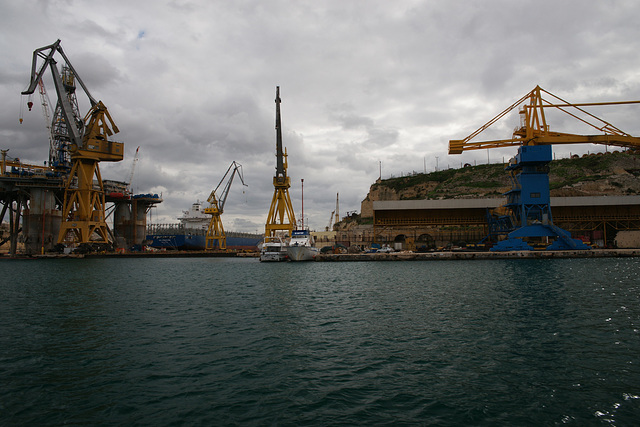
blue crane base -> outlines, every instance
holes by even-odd
[[[552,224],[543,224],[539,223],[526,226],[519,228],[508,234],[507,239],[501,241],[491,248],[491,251],[499,252],[512,251],[533,251],[534,247],[522,240],[525,237],[549,237],[556,239],[544,249],[547,250],[554,250],[558,251],[565,250],[587,250],[591,249],[588,245],[584,244],[581,240],[572,238],[568,232]]]
[[[509,163],[505,169],[510,172],[512,183],[512,190],[506,193],[507,199],[506,207],[510,210],[515,220],[511,222],[521,226],[507,234],[507,238],[496,244],[491,251],[531,251],[535,248],[524,241],[523,238],[533,238],[537,242],[553,240],[552,244],[542,247],[547,250],[586,250],[591,249],[580,240],[571,238],[570,233],[554,225],[551,214],[548,166],[552,159],[552,151],[550,145],[519,146],[518,153]],[[495,231],[510,231],[503,228],[509,225],[508,221],[492,223],[489,215],[489,226],[495,228]]]

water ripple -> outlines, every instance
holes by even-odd
[[[56,260],[41,262],[5,262],[5,279],[0,285],[0,367],[4,376],[0,395],[0,422],[7,425],[112,424],[151,425],[466,425],[634,424],[640,415],[640,369],[637,359],[640,348],[640,263],[638,259],[461,261],[447,262],[261,264],[252,259]]]

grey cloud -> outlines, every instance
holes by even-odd
[[[262,229],[273,191],[272,179],[275,169],[275,85],[281,85],[284,142],[289,154],[289,170],[296,213],[300,208],[300,179],[305,178],[305,210],[313,228],[324,228],[339,191],[342,212],[357,210],[371,183],[377,178],[381,161],[383,177],[422,169],[424,159],[432,171],[438,155],[440,164],[487,160],[487,152],[447,156],[447,140],[465,137],[538,84],[570,101],[640,99],[640,60],[637,55],[640,27],[635,22],[640,10],[636,2],[587,2],[581,0],[521,2],[499,0],[430,2],[347,2],[332,0],[298,5],[285,0],[246,2],[172,1],[168,3],[117,0],[107,3],[53,3],[5,2],[0,22],[6,33],[21,35],[0,40],[4,60],[0,68],[0,93],[5,101],[0,108],[0,148],[10,148],[10,155],[40,163],[48,157],[46,132],[39,104],[19,126],[20,93],[28,82],[32,50],[62,38],[63,48],[94,96],[106,104],[122,132],[116,137],[127,145],[124,162],[100,165],[106,179],[126,179],[136,145],[142,148],[134,181],[142,193],[154,188],[163,190],[165,202],[157,209],[158,217],[175,218],[197,198],[206,198],[233,159],[243,164],[249,187],[229,201],[226,224],[252,231]],[[635,108],[602,112],[628,133],[640,134]],[[510,117],[486,134],[492,138],[508,137],[518,120]],[[511,151],[494,150],[489,155],[498,159]],[[560,119],[552,125],[564,128],[570,124]]]

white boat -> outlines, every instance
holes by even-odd
[[[288,259],[286,242],[277,236],[267,236],[261,245],[260,252],[260,262],[274,262],[285,261]]]
[[[291,238],[287,247],[287,252],[289,260],[294,261],[309,261],[313,260],[319,252],[317,248],[313,246],[314,240],[309,230],[293,230]]]
[[[179,217],[178,219],[183,228],[190,229],[207,230],[210,222],[211,222],[211,215],[204,214],[204,210],[202,207],[203,202],[198,200],[190,206],[192,207],[188,210],[183,210],[183,216]]]

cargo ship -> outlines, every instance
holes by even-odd
[[[203,202],[197,200],[189,210],[183,211],[183,215],[178,218],[179,223],[169,224],[151,224],[147,226],[146,245],[156,249],[179,250],[205,250],[206,234],[212,216],[205,214],[202,206]],[[263,240],[263,235],[259,234],[225,231],[227,250],[245,250],[258,251],[257,245]]]

